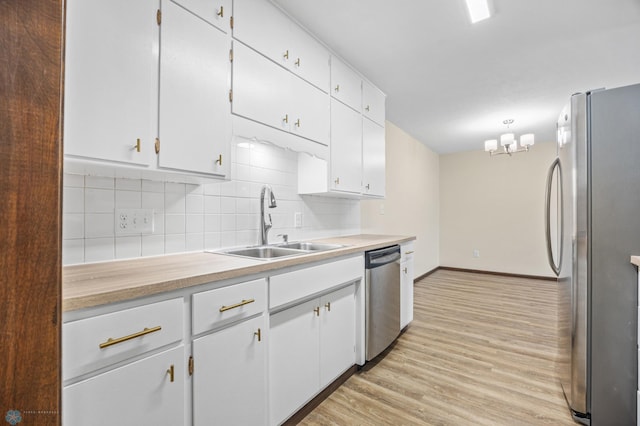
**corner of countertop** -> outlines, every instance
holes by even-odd
[[[640,256],[631,256],[631,260],[630,258],[631,263],[639,267],[640,267]]]

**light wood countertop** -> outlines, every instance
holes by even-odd
[[[640,267],[640,256],[631,256],[631,263],[639,267]]]
[[[68,266],[63,267],[62,278],[63,288],[62,305],[63,311],[69,311],[122,301],[217,281],[245,276],[361,252],[414,240],[416,237],[360,234],[356,235],[312,240],[316,242],[340,244],[346,246],[338,249],[273,260],[257,260],[216,253],[199,252]]]

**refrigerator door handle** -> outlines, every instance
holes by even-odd
[[[562,180],[562,169],[559,158],[556,158],[548,170],[546,185],[545,204],[545,225],[546,231],[545,235],[546,239],[547,254],[549,265],[557,276],[559,276],[562,263],[563,253],[563,242],[564,224],[562,206],[563,201]],[[553,256],[551,241],[551,227],[550,218],[551,198],[553,178],[553,174],[556,166],[558,170],[558,183],[561,210],[560,213],[560,243],[558,260],[558,264],[556,266]]]

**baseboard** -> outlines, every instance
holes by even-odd
[[[420,280],[427,277],[438,270],[441,267],[437,267],[419,276],[414,279],[414,283],[415,283]]]
[[[424,275],[428,275],[438,270],[444,270],[462,272],[482,274],[502,276],[509,277],[519,278],[534,279],[550,281],[557,281],[557,277],[542,276],[521,274],[507,273],[503,272],[491,271],[480,270],[461,268],[441,266],[431,271]],[[419,277],[422,278],[423,276]]]

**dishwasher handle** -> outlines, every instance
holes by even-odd
[[[365,253],[365,269],[371,269],[376,268],[391,263],[398,261],[401,257],[400,251],[400,247],[397,245],[378,250],[370,251]]]

